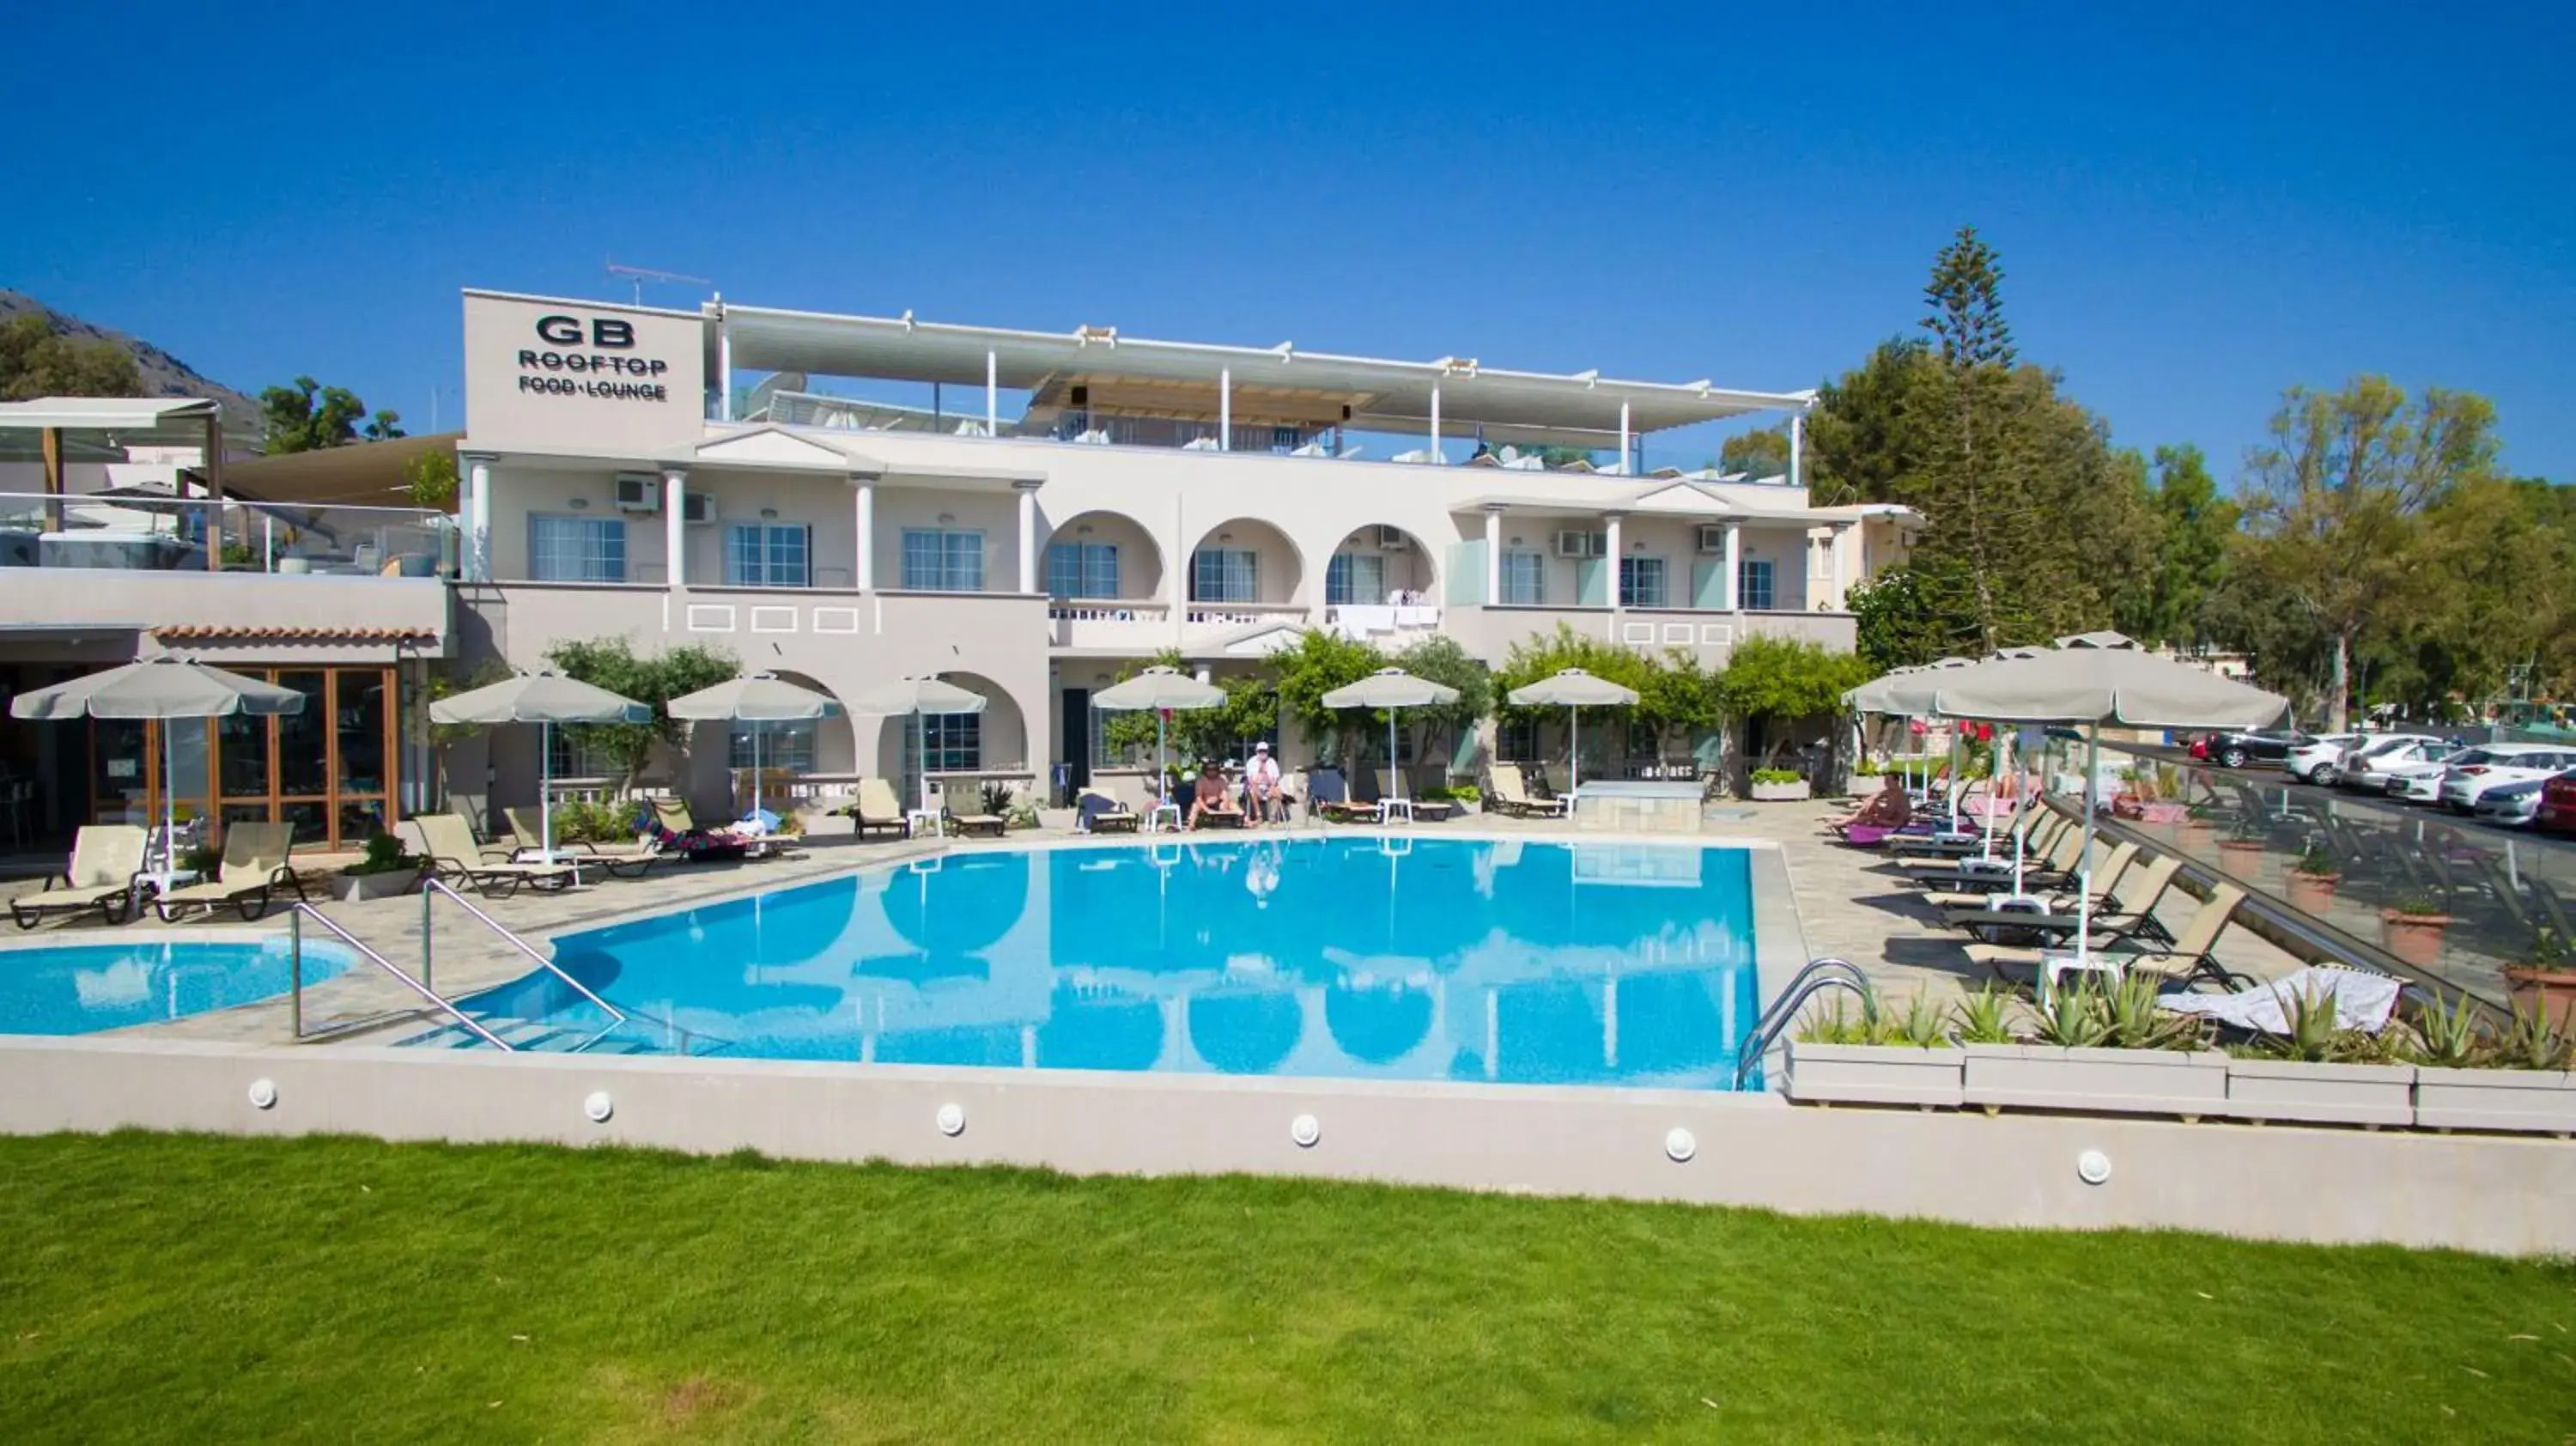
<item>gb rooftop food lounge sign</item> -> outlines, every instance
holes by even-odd
[[[468,446],[624,455],[695,443],[703,432],[706,322],[690,313],[468,291],[464,296]]]

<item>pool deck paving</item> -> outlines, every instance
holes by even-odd
[[[1940,998],[1976,987],[1984,978],[1960,950],[1961,936],[1946,929],[1875,853],[1841,846],[1821,826],[1847,810],[1834,802],[1712,804],[1704,812],[1700,839],[1770,842],[1781,849],[1810,955],[1843,957],[1862,967],[1882,995],[1899,1000],[1927,990]],[[844,831],[817,832],[796,855],[753,862],[663,865],[639,879],[601,879],[564,891],[523,888],[511,898],[468,897],[497,922],[541,948],[549,936],[956,849],[1011,847],[1074,836],[1045,829],[1017,832],[1002,840],[859,840]],[[362,963],[305,990],[305,1029],[328,1039],[386,1045],[439,1027],[446,1017],[385,972]],[[434,898],[434,988],[451,998],[519,979],[537,966],[499,934],[475,921],[455,900]],[[280,1044],[294,1040],[291,1004],[284,997],[119,1031],[127,1037]],[[320,904],[327,918],[408,972],[421,965],[423,900],[411,897]],[[166,925],[149,916],[111,931],[93,921],[54,925],[20,937],[27,942],[92,942],[109,934],[232,939],[284,934],[289,926],[282,910],[246,926],[229,914]],[[2230,928],[2217,951],[2226,967],[2264,979],[2290,972],[2300,961],[2242,929]],[[1504,832],[1536,838],[1593,839],[1562,822],[1475,815],[1449,823],[1413,826],[1420,834]],[[1360,831],[1346,826],[1301,823],[1250,835],[1349,835]],[[2179,929],[2197,901],[2169,895],[2158,914]],[[308,942],[326,932],[307,924]]]

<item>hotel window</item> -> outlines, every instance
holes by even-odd
[[[1507,762],[1531,761],[1539,758],[1538,722],[1535,716],[1503,719],[1497,723],[1496,759]]]
[[[1258,600],[1257,554],[1249,549],[1202,547],[1193,555],[1192,600],[1198,602],[1229,603],[1250,603]]]
[[[1658,557],[1628,557],[1620,560],[1620,606],[1630,608],[1661,608],[1667,606],[1665,559]]]
[[[1117,545],[1106,543],[1070,542],[1050,544],[1046,559],[1046,587],[1050,595],[1058,599],[1115,599],[1121,595]]]
[[[755,766],[755,730],[757,730],[757,765],[764,771],[782,771],[801,774],[814,772],[816,723],[810,720],[757,724],[738,721],[730,725],[728,741],[728,768],[746,770]]]
[[[1386,593],[1383,581],[1385,558],[1377,554],[1336,553],[1329,559],[1326,582],[1327,605],[1376,604],[1385,601]]]
[[[627,579],[625,519],[538,515],[529,519],[529,570],[532,581],[623,582]]]
[[[804,587],[810,585],[809,562],[809,529],[802,525],[754,523],[737,523],[727,525],[724,570],[726,586],[765,587]]]
[[[626,765],[613,750],[591,735],[588,728],[574,726],[548,729],[549,769],[555,779],[578,778],[624,779]]]
[[[915,728],[904,730],[904,760],[908,772],[972,772],[981,768],[980,715],[974,714],[924,715]]]
[[[1756,611],[1772,610],[1774,606],[1774,565],[1770,560],[1748,559],[1740,561],[1738,583],[1738,605],[1741,610]]]
[[[902,585],[906,590],[980,592],[984,586],[984,535],[980,530],[906,529],[902,532]]]
[[[1536,606],[1543,602],[1545,555],[1534,551],[1505,551],[1501,561],[1501,603],[1509,605]]]

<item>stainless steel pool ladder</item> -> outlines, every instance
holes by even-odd
[[[1754,1025],[1741,1049],[1733,1084],[1740,1091],[1754,1066],[1766,1055],[1780,1034],[1794,1022],[1800,1010],[1809,999],[1828,989],[1842,989],[1860,997],[1865,1010],[1875,1008],[1875,995],[1864,972],[1849,960],[1835,957],[1812,959],[1794,977]]]
[[[590,1048],[629,1022],[629,1015],[580,982],[550,958],[443,881],[433,877],[424,881],[422,915],[424,973],[428,969],[433,947],[433,903],[442,894],[459,905],[519,953],[559,979],[606,1014],[611,1022],[569,1052],[579,1053]],[[475,1033],[498,1044],[497,1037],[477,1026]]]
[[[303,925],[307,918],[432,1005],[448,1014],[474,1035],[508,1053],[514,1048],[448,999],[395,964],[307,902],[298,901],[290,909],[291,1005],[293,1035],[298,1041],[307,1037],[303,1025],[303,974],[302,961]]]

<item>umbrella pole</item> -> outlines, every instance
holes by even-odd
[[[1404,795],[1404,782],[1397,750],[1396,719],[1396,709],[1388,708],[1388,743],[1390,770],[1394,786],[1394,795],[1400,802]]]
[[[2089,948],[2089,928],[2095,815],[2098,769],[2098,723],[2087,728],[2082,851],[2079,857],[2077,905],[2079,911],[2076,941],[2076,962],[2079,969],[2084,966]]]
[[[1166,710],[1157,708],[1156,712],[1157,726],[1157,743],[1156,766],[1154,781],[1154,798],[1158,805],[1172,803],[1168,782],[1166,731],[1167,725]]]
[[[551,751],[550,746],[551,722],[541,722],[540,745],[541,772],[540,787],[541,822],[540,861],[549,866],[554,862],[551,828]]]
[[[752,811],[753,817],[757,818],[761,811],[761,746],[763,726],[760,721],[754,719],[753,736],[754,807]]]
[[[1569,742],[1569,794],[1579,790],[1579,705],[1570,705]]]
[[[2009,742],[1998,727],[1990,760],[1989,790],[1985,813],[1985,841],[1984,856],[1991,861],[1995,852],[1995,816],[2000,783],[2004,775],[2003,768]]]
[[[169,892],[176,863],[175,846],[175,750],[170,719],[154,720],[164,746],[164,765],[161,781],[165,817],[159,886],[163,895]]]

